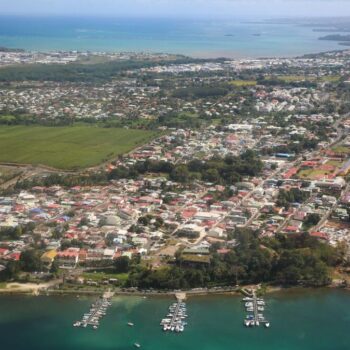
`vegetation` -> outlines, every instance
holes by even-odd
[[[179,164],[175,166],[171,163],[163,161],[152,161],[140,162],[129,168],[123,167],[118,167],[109,174],[109,179],[136,178],[142,174],[149,172],[156,173],[169,174],[170,179],[182,183],[187,183],[197,179],[215,183],[228,184],[232,184],[241,180],[243,176],[256,176],[261,172],[263,165],[261,161],[253,151],[247,151],[239,156],[229,156],[223,159],[218,157],[207,161],[203,161],[195,159],[187,164]]]
[[[302,203],[309,198],[309,193],[301,190],[297,188],[292,188],[291,190],[287,191],[282,189],[279,192],[276,204],[281,207],[289,208],[291,204],[296,203]]]
[[[114,77],[128,70],[131,70],[152,67],[156,65],[166,65],[170,63],[181,64],[196,62],[202,62],[199,60],[183,57],[172,61],[149,61],[133,60],[123,61],[121,60],[94,64],[72,63],[67,65],[53,64],[39,64],[5,67],[0,69],[0,82],[21,81],[27,80],[36,81],[52,81],[63,82],[67,81],[72,82],[86,82],[109,81]]]
[[[31,222],[25,225],[19,225],[15,227],[4,227],[0,229],[0,241],[11,240],[16,240],[20,238],[22,234],[31,234],[34,228],[35,228],[35,223]]]
[[[321,242],[305,233],[300,235],[290,236],[278,235],[274,238],[267,238],[262,241],[258,238],[258,232],[246,230],[238,230],[233,234],[238,243],[237,248],[231,249],[228,254],[220,255],[212,251],[209,264],[200,262],[189,265],[185,264],[181,253],[177,255],[176,263],[157,269],[153,269],[137,265],[131,265],[129,271],[128,286],[143,288],[172,289],[255,283],[267,282],[286,285],[324,286],[330,283],[330,268],[341,262],[344,254],[340,248],[334,248]]]
[[[88,126],[56,127],[22,126],[11,127],[0,126],[0,147],[3,151],[0,155],[0,162],[13,162],[20,163],[41,164],[57,168],[66,169],[82,168],[97,165],[102,162],[127,152],[147,142],[158,134],[150,131],[92,127]]]

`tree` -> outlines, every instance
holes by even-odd
[[[80,227],[83,226],[88,226],[89,224],[89,219],[86,217],[82,217],[84,218],[81,218],[79,225]]]
[[[171,179],[178,182],[185,183],[188,181],[189,177],[189,172],[186,166],[187,165],[179,165],[171,172],[170,177]]]
[[[321,218],[319,214],[315,213],[312,213],[308,215],[304,223],[305,225],[309,227],[317,225]]]
[[[130,265],[130,261],[129,257],[125,256],[121,256],[116,259],[114,264],[116,272],[119,273],[126,273],[129,271]]]
[[[15,261],[9,261],[6,268],[2,274],[1,274],[5,280],[10,280],[15,279],[20,271],[20,266],[19,262]]]
[[[219,182],[220,178],[220,175],[217,169],[213,168],[211,168],[204,172],[203,176],[203,180],[215,183]]]
[[[20,257],[21,268],[25,271],[30,272],[41,271],[42,267],[42,263],[41,261],[39,252],[33,249],[29,250],[23,251]]]
[[[58,273],[59,269],[59,265],[57,260],[55,259],[54,259],[51,265],[50,269],[50,273],[51,273],[55,275]]]

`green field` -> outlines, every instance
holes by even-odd
[[[128,152],[157,136],[157,132],[138,130],[133,130],[114,128],[102,128],[90,126],[53,127],[31,126],[0,126],[0,162],[22,163],[29,164],[40,164],[62,169],[74,169],[90,167]]]
[[[306,169],[298,172],[298,177],[302,179],[307,179],[314,180],[318,178],[320,176],[325,176],[329,174],[331,174],[331,172],[319,169]]]
[[[257,81],[253,80],[233,80],[229,83],[237,87],[244,87],[255,86],[257,85]]]
[[[128,278],[128,274],[126,273],[113,273],[95,272],[97,273],[91,272],[90,273],[86,272],[88,273],[83,273],[82,277],[88,280],[92,280],[98,282],[100,282],[107,279],[118,279],[118,281],[125,282]]]
[[[350,154],[350,147],[348,147],[344,145],[340,145],[333,147],[332,150],[333,151],[337,153],[346,154]]]
[[[275,78],[284,82],[288,83],[304,81],[315,82],[332,82],[334,83],[339,81],[341,77],[337,75],[331,75],[325,76],[318,78],[314,76],[300,75],[280,75],[276,76],[270,76],[270,79]]]

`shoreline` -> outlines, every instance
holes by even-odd
[[[60,289],[44,289],[38,285],[34,288],[29,286],[24,288],[25,284],[17,288],[0,288],[0,296],[16,295],[39,296],[96,296],[101,295],[106,291],[105,289],[97,290],[82,290],[68,289],[64,290]],[[280,294],[291,292],[302,292],[322,290],[342,290],[350,293],[350,287],[342,287],[331,285],[330,286],[320,287],[313,287],[293,286],[289,287],[281,286],[268,286],[264,288],[263,295]],[[208,290],[204,289],[196,290],[182,291],[180,292],[186,294],[186,299],[191,297],[206,296],[228,295],[237,296],[244,296],[242,289],[254,287],[251,285],[236,288],[214,289]],[[131,291],[113,290],[115,297],[122,296],[154,297],[175,297],[180,291],[167,291],[157,290],[149,292],[141,291]]]

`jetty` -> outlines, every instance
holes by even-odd
[[[103,294],[103,296],[98,299],[92,304],[88,313],[84,314],[81,320],[74,323],[73,326],[76,327],[81,327],[85,328],[90,326],[94,329],[97,329],[99,327],[100,321],[106,314],[107,310],[111,305],[111,299],[115,293],[108,291]]]
[[[249,327],[260,326],[260,324],[264,324],[266,328],[270,328],[270,324],[263,314],[263,312],[265,309],[265,301],[261,298],[257,298],[255,290],[253,290],[251,295],[252,296],[243,298],[244,303],[245,301],[245,306],[248,313],[244,321],[244,326]]]
[[[186,305],[184,301],[186,298],[186,293],[176,293],[177,302],[170,305],[168,313],[166,318],[162,319],[160,325],[166,333],[168,331],[175,332],[179,333],[184,331],[186,324],[187,326],[186,318],[188,318]]]

